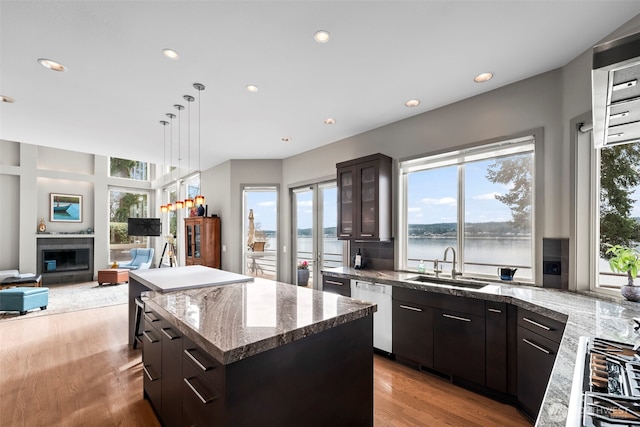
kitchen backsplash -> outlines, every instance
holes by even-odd
[[[364,263],[363,269],[382,270],[394,270],[394,241],[372,242],[352,241],[350,245],[350,266],[353,266],[353,258],[356,254],[359,248],[360,248]]]

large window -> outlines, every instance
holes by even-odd
[[[145,181],[148,180],[148,165],[146,162],[110,157],[110,176],[114,177]]]
[[[498,266],[518,267],[517,279],[522,280],[533,280],[534,262],[533,218],[534,170],[534,141],[531,136],[458,151],[401,162],[400,169],[402,178],[401,203],[403,207],[400,260],[401,269],[414,271],[422,260],[430,271],[436,258],[444,274],[450,275],[453,259],[452,254],[447,254],[447,260],[443,263],[446,248],[453,247],[457,253],[456,270],[467,275],[480,276],[496,276]]]
[[[111,262],[129,261],[131,259],[130,252],[131,248],[146,248],[148,244],[148,237],[144,236],[129,236],[128,231],[128,218],[143,218],[148,217],[148,193],[124,189],[111,189],[109,192],[109,205],[110,209],[109,216],[110,223],[109,260]]]
[[[610,269],[606,252],[608,245],[625,245],[640,248],[640,142],[610,146],[599,148],[597,158],[598,184],[598,206],[597,219],[599,231],[596,242],[598,278],[598,287],[618,287],[627,283],[627,278],[625,274],[615,273]]]

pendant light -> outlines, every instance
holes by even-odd
[[[174,108],[178,109],[178,178],[177,180],[179,184],[181,180],[182,169],[181,171],[181,112],[184,108],[184,106],[179,104],[174,104]],[[175,206],[176,210],[184,208],[184,200],[177,200]],[[180,191],[178,186],[178,192],[178,196]]]
[[[171,127],[170,132],[170,166],[171,178],[173,178],[173,169],[172,158],[173,150],[172,146],[173,124],[173,120],[176,116],[172,113],[166,113],[166,115],[170,120]],[[168,211],[174,211],[176,207],[172,204],[170,200],[167,206]]]
[[[201,160],[201,91],[205,89],[204,85],[200,83],[193,83],[194,88],[198,90],[198,167],[200,175],[199,186],[199,194],[195,198],[195,203],[198,205],[203,205],[205,202],[205,198],[202,194],[202,183]]]
[[[166,126],[170,123],[164,120],[159,121],[161,122],[159,123],[163,125],[163,167],[162,172],[163,184],[163,188],[166,183],[166,177],[165,179],[166,171]],[[162,204],[160,207],[160,211],[165,214],[169,210],[166,204]]]
[[[190,95],[184,95],[183,98],[188,102],[187,106],[188,114],[187,113],[188,121],[188,153],[187,151],[188,162],[187,171],[189,172],[191,171],[190,158],[191,149],[190,146],[190,125],[191,121],[190,116],[190,104],[194,101],[194,97]],[[187,192],[185,200],[184,199],[185,208],[189,210],[194,206],[194,200],[190,196],[189,192],[189,188],[187,185]]]

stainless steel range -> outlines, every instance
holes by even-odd
[[[591,338],[581,337],[574,377],[567,426],[593,426],[598,427],[617,426],[640,426],[640,353],[636,345],[597,338]]]

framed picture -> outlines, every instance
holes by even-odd
[[[50,196],[50,221],[69,222],[82,222],[82,195],[74,195],[51,193]]]

